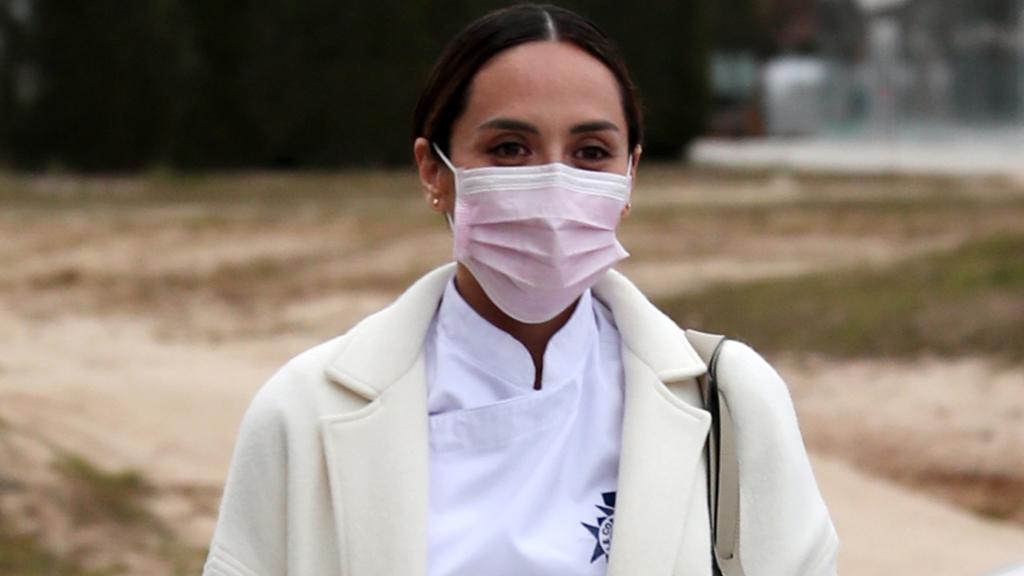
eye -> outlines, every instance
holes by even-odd
[[[603,160],[611,157],[611,155],[604,147],[593,145],[585,146],[577,150],[575,156],[580,159],[584,160],[593,161]]]
[[[490,154],[496,157],[504,159],[510,159],[528,155],[528,150],[520,143],[512,141],[505,141],[490,149]]]

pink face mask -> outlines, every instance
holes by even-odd
[[[449,221],[454,231],[454,257],[468,268],[492,302],[508,316],[525,323],[539,323],[549,320],[567,308],[587,289],[594,285],[615,263],[629,255],[618,241],[615,234],[623,209],[630,198],[632,179],[628,171],[626,175],[580,169],[559,163],[532,166],[456,168],[435,144],[435,150],[454,173],[456,194],[454,219]]]

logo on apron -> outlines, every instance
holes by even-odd
[[[592,525],[581,522],[582,525],[593,535],[596,540],[595,547],[590,561],[593,562],[604,556],[607,562],[611,546],[611,542],[613,527],[613,519],[616,495],[616,491],[602,493],[602,498],[605,505],[595,505],[605,516],[599,516],[596,520],[596,525]]]

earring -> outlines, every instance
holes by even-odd
[[[439,206],[440,202],[440,200],[438,196],[433,196],[431,199],[431,205],[435,207]]]

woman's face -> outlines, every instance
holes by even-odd
[[[601,62],[570,42],[537,41],[516,46],[495,56],[479,70],[469,86],[466,107],[452,127],[449,158],[456,167],[537,165],[558,162],[584,169],[624,174],[627,170],[628,133],[618,84],[612,72]],[[450,171],[430,153],[429,141],[418,138],[414,150],[428,202],[437,212],[449,211],[453,208],[454,178]],[[634,150],[634,173],[640,150]]]

